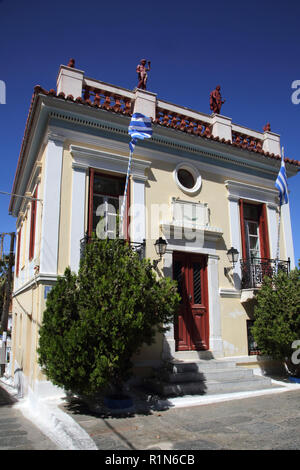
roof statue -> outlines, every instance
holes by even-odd
[[[263,130],[264,132],[269,131],[271,131],[270,123],[268,122],[263,128]]]
[[[225,102],[226,100],[224,99],[223,101],[220,92],[220,90],[221,88],[219,84],[210,94],[210,109],[214,112],[212,113],[220,114],[221,108],[221,107]]]
[[[68,63],[67,66],[73,68],[75,68],[75,59],[73,58],[71,58]]]
[[[145,90],[146,90],[146,84],[148,76],[147,72],[150,71],[150,61],[148,61],[148,67],[146,67],[147,60],[146,59],[142,59],[138,65],[136,69],[136,71],[138,74],[138,83],[137,88],[139,88]]]

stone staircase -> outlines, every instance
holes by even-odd
[[[267,377],[254,375],[253,370],[242,366],[237,366],[235,362],[230,360],[214,359],[193,359],[179,360],[175,358],[167,363],[165,367],[159,370],[156,376],[146,382],[146,387],[152,391],[163,397],[170,397],[188,395],[207,395],[220,394],[267,389],[275,387],[272,384],[271,379]]]

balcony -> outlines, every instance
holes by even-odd
[[[141,259],[145,258],[145,251],[146,243],[144,239],[143,242],[136,242],[128,241],[124,239],[119,240],[125,243],[128,243],[134,252],[138,253],[139,258]],[[82,258],[84,253],[85,248],[88,243],[92,243],[97,240],[98,240],[98,238],[85,235],[85,237],[84,238],[80,240],[80,258]]]
[[[286,260],[281,260],[262,258],[251,258],[249,259],[243,259],[240,261],[241,265],[241,277],[242,275],[241,288],[244,289],[256,289],[261,287],[264,277],[267,276],[272,278],[278,271],[283,271],[288,274],[290,270],[290,259]]]

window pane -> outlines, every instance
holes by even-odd
[[[97,224],[98,223],[100,219],[104,217],[106,211],[106,207],[105,198],[102,196],[94,195],[93,200],[93,218],[92,231],[95,232]]]
[[[250,250],[256,249],[254,250],[259,250],[259,241],[258,237],[249,237],[250,246]]]
[[[195,181],[193,175],[188,171],[184,169],[179,169],[178,172],[178,179],[179,181],[185,188],[190,189],[194,187],[195,185]]]
[[[114,178],[107,176],[99,175],[95,174],[94,177],[94,183],[93,192],[95,193],[116,196],[123,195],[125,186],[125,181],[120,179]]]
[[[92,219],[92,226],[91,231],[100,238],[105,237],[105,233],[110,232],[116,232],[116,217],[120,210],[122,199],[119,203],[119,199],[124,195],[125,183],[125,178],[117,178],[107,175],[101,175],[94,172],[93,187],[93,204],[91,217]]]
[[[246,204],[245,203],[243,207],[244,215],[244,219],[252,220],[254,221],[258,221],[259,219],[259,207],[261,206],[256,205]]]
[[[109,197],[107,198],[108,208],[108,213],[117,214],[120,212],[120,207],[119,198],[113,198]]]
[[[258,224],[255,222],[248,222],[249,234],[252,235],[256,235],[257,237],[258,231]]]

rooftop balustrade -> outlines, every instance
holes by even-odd
[[[151,118],[154,124],[163,127],[182,131],[188,134],[221,142],[246,150],[264,155],[268,157],[275,157],[280,159],[281,150],[280,145],[280,136],[272,132],[268,129],[260,132],[232,123],[230,118],[217,114],[206,114],[158,99],[156,94],[146,90],[138,89],[131,90],[86,77],[83,71],[67,66],[61,65],[57,81],[57,96],[63,96],[76,102],[87,104],[93,107],[129,116],[136,111],[144,114]]]

